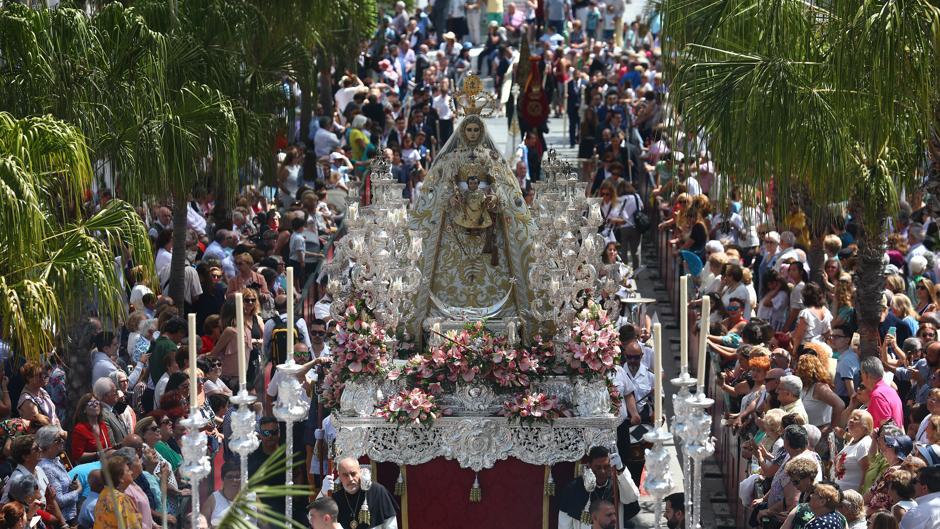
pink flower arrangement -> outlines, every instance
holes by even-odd
[[[528,387],[531,377],[541,374],[540,357],[524,349],[511,347],[505,337],[492,335],[485,328],[483,322],[476,322],[467,325],[463,330],[448,332],[443,343],[423,355],[415,355],[408,361],[403,374],[423,384],[438,384],[451,388],[459,382],[470,383],[478,382],[491,383],[501,388],[517,388]],[[395,373],[396,378],[401,374]]]
[[[321,396],[328,407],[338,406],[342,391],[346,383],[362,377],[384,377],[387,370],[389,359],[384,328],[374,320],[365,308],[364,303],[360,302],[351,303],[344,312],[345,319],[338,322],[331,349],[333,361],[328,372],[324,378],[323,389]]]
[[[580,312],[573,325],[570,339],[567,343],[565,355],[565,359],[572,373],[583,377],[592,378],[605,375],[616,367],[621,353],[619,334],[614,324],[610,320],[600,306],[593,302],[589,302],[588,306]]]
[[[511,420],[517,420],[524,423],[551,422],[561,417],[571,417],[571,412],[556,398],[547,396],[543,393],[526,393],[518,395],[513,399],[504,403],[501,414]]]
[[[389,422],[401,424],[419,425],[432,423],[441,413],[434,396],[424,392],[420,389],[416,388],[409,391],[405,390],[391,397],[376,411],[376,415],[384,418]]]

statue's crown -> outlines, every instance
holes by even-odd
[[[488,117],[494,114],[498,109],[498,99],[491,94],[483,91],[483,85],[482,81],[476,74],[470,73],[465,78],[463,82],[462,87],[454,96],[452,100],[453,109],[456,114],[461,116],[472,115],[480,115],[484,117]]]

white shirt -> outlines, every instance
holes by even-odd
[[[172,259],[172,252],[165,249],[161,247],[157,252],[155,259],[155,269],[159,270],[165,266],[170,266]]]
[[[187,265],[184,268],[184,302],[188,304],[194,303],[203,292],[201,283],[197,272],[194,267]],[[169,285],[171,267],[167,266],[157,270],[159,280],[161,285]]]
[[[916,498],[917,505],[906,513],[902,519],[900,526],[901,529],[940,529],[940,492],[935,492]]]
[[[439,119],[444,120],[451,120],[453,117],[452,110],[450,106],[450,100],[451,98],[449,94],[442,94],[433,98],[432,106],[438,112]]]
[[[165,392],[169,379],[170,374],[167,372],[165,372],[158,381],[155,387],[154,392],[154,404],[155,408],[159,408],[159,404],[160,400]]]
[[[273,398],[276,398],[278,394],[278,387],[284,376],[284,370],[276,370],[267,387],[266,391],[267,395]],[[316,382],[318,378],[315,369],[309,369],[305,375],[305,379],[308,383],[312,384]],[[304,391],[303,398],[305,402],[310,403],[310,396]]]
[[[702,189],[697,179],[690,175],[685,182],[687,193],[691,196],[702,195]]]
[[[636,374],[631,374],[630,369],[625,365],[623,366],[624,376],[630,380],[634,387],[634,395],[638,404],[652,392],[655,381],[653,373],[643,365],[642,360]]]
[[[609,376],[611,380],[614,384],[622,397],[620,405],[620,411],[619,416],[625,419],[628,415],[625,400],[625,396],[636,391],[630,378],[626,376],[625,371],[621,366],[615,366],[615,372]]]
[[[267,355],[270,351],[271,342],[273,331],[279,320],[272,317],[265,324],[263,332],[263,340],[262,351]],[[310,341],[308,328],[307,324],[303,318],[297,318],[295,324],[298,334],[298,338],[312,351],[312,346]],[[281,321],[287,321],[287,313],[277,315]]]
[[[315,151],[317,158],[329,155],[336,147],[340,147],[341,143],[336,134],[324,128],[317,129],[314,139]]]

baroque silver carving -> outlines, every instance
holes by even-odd
[[[493,467],[498,461],[513,457],[529,464],[545,465],[578,460],[594,445],[614,447],[616,443],[615,433],[619,420],[612,417],[568,418],[559,419],[551,424],[525,425],[513,423],[502,417],[475,418],[471,417],[445,417],[428,426],[399,426],[375,417],[336,417],[334,424],[337,428],[336,451],[338,457],[359,457],[367,454],[372,460],[392,462],[402,465],[418,465],[439,457],[456,460],[461,467],[477,471]]]
[[[611,405],[609,392],[603,380],[594,380],[590,381],[579,379],[574,383],[574,404],[577,415],[582,416],[590,416],[609,415]]]
[[[373,415],[376,406],[379,401],[381,393],[379,385],[377,381],[371,378],[364,377],[357,380],[347,382],[342,392],[340,399],[340,414],[350,416],[368,417]]]
[[[457,387],[455,391],[442,396],[441,401],[442,408],[449,409],[454,416],[491,416],[498,412],[506,397],[495,394],[492,388],[484,384],[475,383],[470,384],[462,382],[457,382]]]

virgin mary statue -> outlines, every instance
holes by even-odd
[[[424,182],[424,186],[411,217],[412,228],[422,232],[425,244],[420,267],[425,280],[415,298],[416,325],[430,317],[451,320],[474,320],[525,315],[530,299],[527,275],[531,249],[529,239],[534,227],[517,180],[494,144],[475,106],[471,105],[457,129],[435,159]]]

